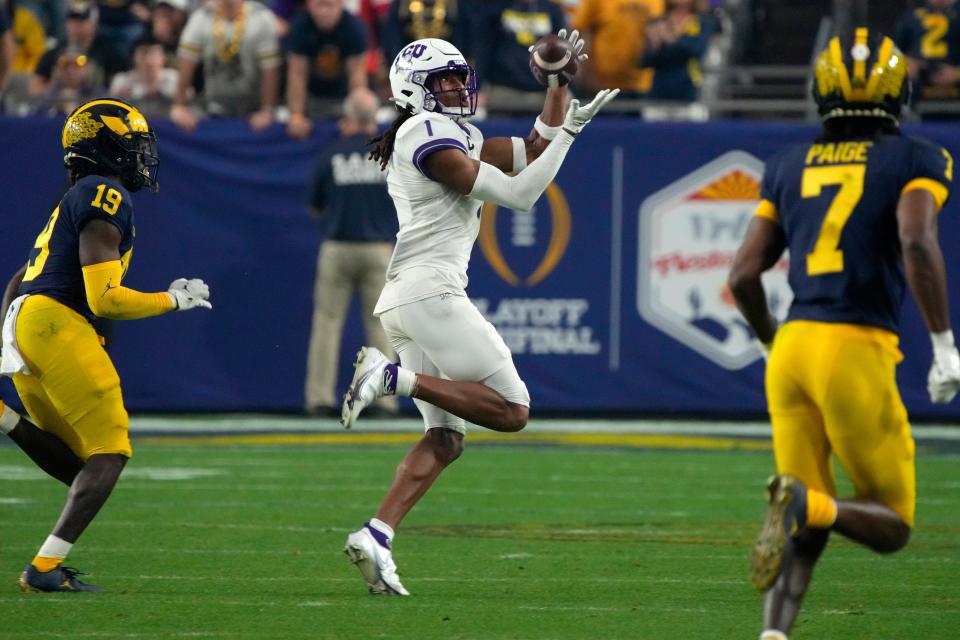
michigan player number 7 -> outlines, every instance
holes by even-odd
[[[807,274],[813,276],[844,271],[843,253],[838,247],[843,229],[860,200],[862,196],[866,165],[844,165],[806,168],[803,172],[801,183],[801,196],[806,199],[820,196],[825,186],[839,185],[839,189],[829,206],[813,250],[807,256]]]
[[[898,118],[909,89],[906,62],[889,37],[871,37],[868,28],[857,28],[851,36],[833,38],[815,62],[813,93],[824,128],[814,143],[791,145],[768,159],[759,205],[731,270],[728,283],[740,310],[769,352],[765,380],[777,474],[768,481],[769,508],[751,557],[751,581],[765,596],[761,640],[788,640],[816,564],[833,532],[885,554],[905,547],[913,529],[916,500],[914,445],[906,410],[898,392],[895,371],[900,359],[898,331],[904,290],[908,284],[931,335],[933,361],[928,378],[929,399],[937,404],[951,401],[960,387],[960,359],[951,328],[944,261],[937,234],[938,213],[948,198],[952,180],[952,159],[941,146],[901,133]],[[785,323],[778,327],[768,308],[760,275],[778,262],[785,249],[789,249],[789,281],[795,295]],[[842,464],[854,488],[854,497],[839,497],[832,467],[833,455]]]

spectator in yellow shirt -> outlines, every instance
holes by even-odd
[[[644,47],[644,35],[648,22],[664,13],[664,0],[582,0],[573,13],[572,26],[581,32],[587,41],[586,50],[590,56],[586,69],[581,72],[587,92],[600,88],[621,88],[621,96],[636,97],[650,90],[653,71],[639,68],[639,63]]]

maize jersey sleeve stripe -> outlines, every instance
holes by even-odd
[[[762,199],[758,204],[754,214],[757,217],[763,218],[779,224],[779,215],[776,207],[770,200]]]
[[[924,190],[929,192],[933,197],[938,209],[942,207],[946,200],[949,194],[948,188],[941,183],[935,180],[927,178],[915,178],[906,184],[901,191],[901,195],[910,191],[917,190]]]

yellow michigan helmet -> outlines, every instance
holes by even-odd
[[[79,162],[86,162],[95,165],[97,172],[118,177],[127,189],[134,191],[146,186],[156,191],[159,162],[155,135],[144,117],[136,108],[119,100],[104,98],[90,101],[80,106],[67,117],[62,132],[62,145],[65,153],[64,164],[69,168]]]
[[[910,90],[906,59],[890,38],[878,33],[871,33],[866,27],[857,27],[850,37],[833,37],[815,61],[812,91],[822,120],[838,117],[884,117],[897,121],[903,104],[909,100]]]

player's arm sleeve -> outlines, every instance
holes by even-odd
[[[921,189],[930,193],[934,199],[938,209],[942,208],[949,198],[953,175],[953,159],[950,153],[944,148],[931,144],[918,145],[915,150],[915,164],[914,177],[909,180],[901,190],[901,195],[913,190]]]
[[[514,176],[508,176],[492,165],[481,162],[475,183],[469,195],[473,198],[498,204],[515,210],[524,211],[530,210],[556,175],[575,137],[563,130],[547,147],[545,151],[522,171]]]
[[[167,292],[143,293],[120,285],[123,274],[123,267],[120,260],[115,260],[82,267],[86,298],[91,311],[98,317],[120,320],[139,319],[159,315],[175,309],[173,299]]]
[[[92,312],[99,317],[114,319],[137,319],[161,314],[174,309],[173,299],[166,292],[146,294],[121,286],[124,271],[122,263],[117,259],[82,267],[86,299]],[[65,203],[78,234],[93,220],[109,223],[117,228],[121,236],[133,227],[133,211],[128,192],[119,185],[110,181],[99,182],[95,180],[79,184],[68,195],[70,201]]]

